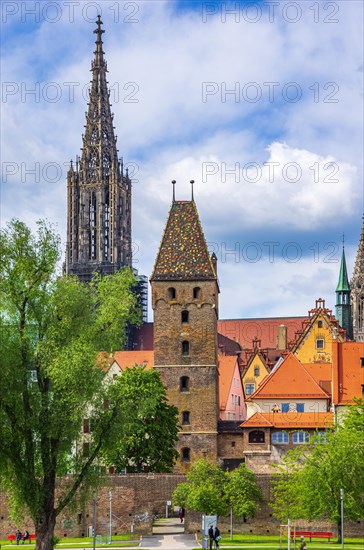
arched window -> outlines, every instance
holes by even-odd
[[[187,310],[183,310],[181,313],[181,322],[184,323],[188,323],[189,321],[189,312]]]
[[[249,432],[249,443],[264,443],[265,441],[265,433],[262,431],[258,430],[254,430],[254,431]]]
[[[189,377],[185,376],[182,376],[180,379],[180,391],[183,392],[188,392],[189,390]]]
[[[182,448],[181,453],[181,461],[188,462],[190,461],[190,449],[188,448]]]
[[[190,423],[190,412],[188,411],[183,411],[182,414],[182,424],[185,425],[189,425]]]
[[[168,290],[168,296],[169,300],[173,300],[176,299],[176,289],[174,287],[170,287]]]
[[[194,287],[193,290],[193,299],[199,299],[201,296],[201,291],[200,287]]]
[[[185,356],[189,356],[190,346],[188,341],[183,341],[182,344],[182,355]]]
[[[259,366],[254,366],[254,376],[259,376],[259,371],[260,373],[259,369]]]

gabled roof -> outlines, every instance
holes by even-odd
[[[256,413],[251,417],[241,424],[241,428],[265,427],[285,429],[296,429],[309,428],[313,429],[320,428],[326,428],[329,426],[333,425],[334,419],[333,413],[330,412],[326,413],[308,412],[300,413],[276,413],[270,412],[268,413]]]
[[[219,390],[220,410],[225,410],[231,387],[234,373],[235,369],[237,366],[237,358],[233,356],[219,356]]]
[[[302,363],[304,367],[307,371],[324,390],[331,395],[332,393],[332,363]]]
[[[114,353],[114,359],[117,363],[122,371],[129,367],[132,367],[136,365],[140,366],[144,366],[148,369],[154,368],[154,351],[118,351]]]
[[[155,264],[151,280],[215,280],[217,279],[209,253],[194,201],[173,201]]]
[[[300,330],[296,332],[295,339],[289,350],[296,353],[304,343],[308,335],[313,329],[318,318],[323,317],[327,323],[327,327],[333,338],[343,341],[345,340],[345,330],[341,328],[338,321],[332,313],[330,309],[325,307],[325,300],[321,298],[316,300],[316,307],[312,309],[308,312],[308,317],[302,322],[302,326]]]
[[[249,400],[261,399],[315,398],[327,399],[329,396],[319,385],[299,361],[295,355],[289,353],[282,363],[269,374],[262,382],[254,394],[249,397]]]

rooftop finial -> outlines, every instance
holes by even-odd
[[[343,233],[342,238],[343,248],[344,250],[345,244],[345,234]]]
[[[194,190],[193,186],[195,182],[194,180],[190,180],[191,188],[191,200],[194,201]]]
[[[98,35],[97,36],[96,43],[101,42],[102,44],[102,34],[105,32],[102,28],[101,30],[101,26],[103,23],[101,20],[101,16],[99,15],[98,14],[96,23],[97,25],[97,29],[94,30],[94,33]]]
[[[172,180],[173,192],[173,197],[172,199],[174,203],[175,201],[175,188],[176,180]]]
[[[97,36],[95,44],[96,44],[95,57],[94,63],[93,64],[93,68],[97,69],[103,66],[106,68],[106,65],[103,58],[103,53],[104,53],[102,49],[103,42],[102,41],[102,35],[105,31],[100,27],[103,23],[99,14],[97,17],[96,25],[97,23],[97,28],[93,31]]]

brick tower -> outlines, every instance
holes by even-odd
[[[98,15],[96,33],[96,45],[95,56],[92,65],[92,77],[81,159],[77,159],[74,167],[72,161],[67,180],[68,196],[67,239],[65,273],[77,275],[82,281],[89,281],[94,271],[104,274],[110,274],[125,266],[131,266],[131,183],[128,172],[124,173],[123,164],[119,161],[106,77],[107,65],[104,57],[102,35],[105,31],[101,29],[102,21]]]
[[[175,468],[176,472],[183,472],[187,470],[191,462],[203,457],[215,461],[217,457],[217,425],[219,412],[217,356],[218,284],[216,272],[216,257],[210,258],[194,200],[188,201],[176,201],[174,197],[151,278],[152,296],[152,305],[154,312],[154,340],[155,368],[160,371],[162,380],[167,387],[169,401],[179,408],[181,429],[177,446],[180,456]]]

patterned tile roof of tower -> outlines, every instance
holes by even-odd
[[[151,280],[209,280],[217,278],[210,257],[196,207],[194,201],[174,201],[172,204],[159,250],[152,275]]]

